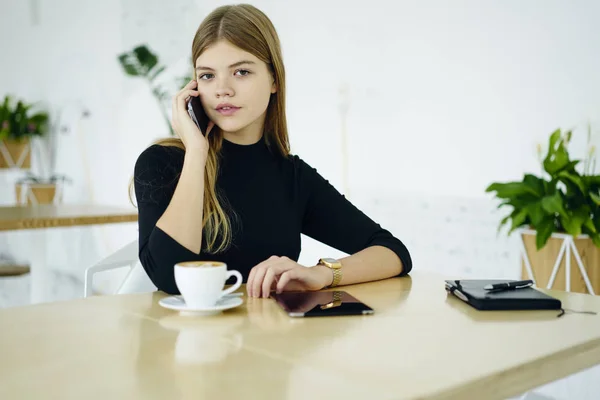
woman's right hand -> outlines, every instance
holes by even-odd
[[[187,105],[191,97],[199,96],[199,92],[196,90],[197,82],[193,79],[181,90],[173,97],[172,104],[172,128],[183,142],[185,146],[186,150],[190,150],[194,151],[199,150],[206,154],[208,153],[209,143],[207,139],[201,132],[188,113]],[[209,134],[214,126],[214,122],[210,121],[207,128],[206,137]]]

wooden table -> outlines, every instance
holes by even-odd
[[[211,317],[179,316],[177,312],[161,308],[156,302],[166,295],[161,292],[98,297],[0,310],[0,398],[43,398],[51,394],[54,398],[203,399],[504,399],[600,363],[600,315],[567,314],[558,319],[555,311],[481,312],[446,294],[442,277],[414,271],[413,276],[339,288],[349,292],[376,309],[375,315],[367,316],[294,319],[283,313],[272,299],[245,299],[242,306]],[[563,300],[565,308],[600,311],[600,298],[589,295],[543,290]]]
[[[0,231],[27,230],[62,227],[67,227],[91,225],[130,222],[136,222],[138,217],[137,210],[133,208],[116,207],[97,205],[80,205],[63,204],[57,205],[18,206],[0,207]],[[47,301],[46,290],[48,286],[48,279],[46,261],[46,245],[44,232],[33,234],[30,241],[32,249],[30,254],[31,282],[31,302],[36,303]]]
[[[93,205],[71,205],[63,204],[59,205],[18,206],[0,207],[0,231],[11,230],[33,229],[101,224],[125,222],[133,222],[137,221],[137,210],[128,208]]]

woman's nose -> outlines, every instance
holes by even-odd
[[[216,92],[217,97],[232,96],[234,95],[234,92],[228,80],[219,80]]]

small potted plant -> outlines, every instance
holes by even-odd
[[[56,172],[56,163],[58,154],[59,136],[66,134],[70,131],[67,126],[62,124],[61,112],[57,112],[51,119],[52,123],[48,127],[47,134],[42,137],[38,137],[32,140],[32,153],[34,154],[35,162],[31,170],[22,178],[15,183],[17,205],[51,204],[60,203],[62,199],[63,190],[66,183],[72,182],[67,176]],[[82,118],[89,118],[89,111],[83,109]]]
[[[45,135],[48,129],[49,116],[47,112],[43,111],[33,112],[34,104],[28,104],[21,100],[17,101],[15,105],[10,95],[6,95],[0,107],[0,168],[14,168],[29,169],[31,166],[31,147],[30,140],[32,137]]]
[[[511,211],[500,223],[499,229],[509,224],[508,235],[518,229],[520,231],[524,254],[522,269],[524,277],[528,278],[526,269],[530,268],[538,285],[565,286],[569,290],[571,272],[575,278],[573,282],[573,291],[590,292],[591,286],[595,292],[600,291],[600,175],[595,175],[595,147],[590,145],[592,129],[588,128],[588,152],[583,160],[571,160],[568,149],[572,134],[571,130],[563,132],[559,128],[550,135],[547,154],[542,158],[541,147],[537,146],[543,168],[541,176],[526,173],[521,181],[505,182],[495,182],[487,187],[486,192],[495,192],[495,197],[501,201],[498,207],[510,207]],[[567,270],[567,274],[557,274],[558,269],[564,266]],[[573,264],[573,271],[569,270]]]
[[[17,204],[22,205],[54,204],[62,201],[62,194],[65,183],[70,182],[70,179],[64,175],[54,174],[44,178],[29,173],[24,177],[16,182],[16,198]]]

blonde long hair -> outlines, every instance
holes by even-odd
[[[218,41],[224,39],[241,49],[252,54],[265,63],[273,75],[277,91],[271,95],[266,114],[263,134],[267,145],[273,153],[286,157],[290,151],[285,108],[285,72],[278,35],[271,21],[262,11],[250,4],[219,6],[203,20],[196,33],[192,45],[192,68],[196,79],[195,62],[206,49]],[[230,219],[222,204],[227,199],[220,199],[215,188],[219,166],[219,154],[222,146],[223,136],[219,128],[215,126],[208,137],[210,144],[205,172],[205,179],[203,213],[203,236],[206,240],[206,253],[218,253],[227,249],[232,242],[232,228]],[[155,144],[177,147],[186,150],[183,142],[178,138],[159,139]]]

